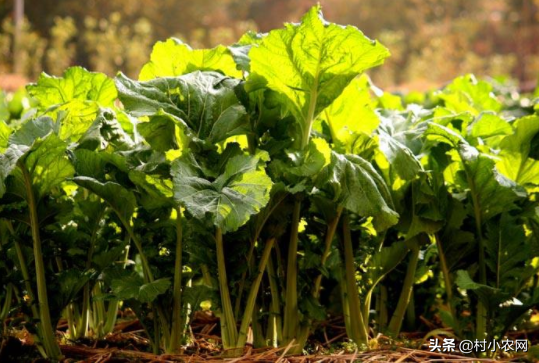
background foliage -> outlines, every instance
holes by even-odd
[[[61,0],[26,1],[25,15],[28,19],[24,26],[22,63],[25,76],[33,81],[41,70],[57,75],[67,66],[76,64],[112,75],[119,69],[131,76],[135,76],[154,42],[175,35],[196,48],[234,43],[246,30],[265,31],[279,26],[284,21],[294,21],[317,1],[313,0],[160,0],[95,0],[85,1]],[[539,38],[533,35],[539,34],[539,0],[400,0],[320,0],[327,16],[338,23],[356,25],[370,37],[378,39],[390,49],[392,54],[383,68],[374,71],[371,75],[376,84],[384,87],[405,84],[411,89],[423,89],[442,84],[463,73],[472,72],[477,75],[508,76],[518,79],[525,88],[534,88],[539,72]],[[12,72],[13,27],[12,22],[13,0],[0,2],[0,74]]]

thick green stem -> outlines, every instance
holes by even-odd
[[[147,283],[150,283],[154,281],[153,272],[152,274],[151,269],[145,253],[142,246],[142,242],[139,238],[138,235],[134,233],[133,228],[130,226],[129,221],[123,221],[122,219],[123,224],[131,239],[133,241],[138,252],[141,260],[142,267],[144,278]]]
[[[150,283],[154,282],[154,278],[148,261],[143,249],[142,242],[139,237],[134,231],[129,222],[122,219],[122,222],[125,228],[135,245],[138,251],[142,266],[143,273],[146,283]],[[164,310],[162,304],[158,300],[155,304],[158,319],[160,320],[160,324],[164,334],[164,338],[167,343],[170,339],[170,332],[168,327],[169,325],[167,315]]]
[[[368,329],[365,323],[362,315],[360,298],[355,276],[356,271],[354,262],[355,262],[350,229],[349,224],[349,219],[347,213],[343,217],[343,243],[344,249],[345,271],[347,292],[347,296],[349,304],[350,324],[350,337],[359,347],[368,346]]]
[[[369,323],[370,311],[372,296],[372,291],[368,292],[364,299],[362,303],[362,308],[361,310],[364,323],[368,326]]]
[[[39,313],[37,309],[37,305],[35,302],[35,295],[31,283],[30,277],[22,249],[20,243],[17,241],[15,241],[14,244],[21,271],[24,281],[25,286],[27,293],[30,298],[29,304],[31,307],[32,314],[34,319],[39,320]],[[40,324],[37,325],[40,326]]]
[[[411,247],[411,255],[402,289],[396,309],[392,317],[388,327],[388,332],[395,337],[399,335],[404,317],[409,303],[413,288],[420,250],[418,242],[416,238],[410,241]]]
[[[269,259],[273,246],[275,242],[275,238],[271,238],[266,243],[260,260],[256,277],[251,286],[248,297],[236,345],[239,348],[243,348],[246,342],[247,338],[248,329],[251,322],[251,318],[253,315],[256,299],[265,269]],[[253,324],[257,322],[253,322]]]
[[[263,219],[258,225],[251,239],[249,251],[247,257],[247,268],[242,274],[238,288],[237,298],[236,299],[234,311],[235,316],[239,316],[242,298],[244,290],[247,273],[251,274],[254,267],[253,258],[254,260],[254,254],[256,243],[263,228],[266,222],[273,212],[281,203],[286,198],[286,194],[284,192],[281,196],[277,197],[273,196],[268,205],[272,205],[271,209],[266,213]]]
[[[108,304],[105,316],[105,323],[103,326],[103,331],[104,335],[112,333],[115,327],[117,319],[118,314],[119,300],[115,299],[111,299]],[[122,257],[122,269],[126,267],[128,259],[130,246],[128,245],[129,240],[127,240],[124,253]]]
[[[6,288],[6,294],[4,302],[0,311],[0,321],[3,321],[8,315],[9,311],[11,308],[13,296],[13,286],[12,284],[8,284]]]
[[[247,268],[242,274],[238,288],[238,294],[235,302],[234,313],[235,317],[240,315],[241,302],[243,295],[247,274],[247,272],[251,273],[252,267],[252,262],[254,254],[256,243],[256,239],[252,239],[247,257]]]
[[[276,348],[282,340],[282,325],[281,306],[279,290],[278,285],[277,275],[275,269],[273,259],[270,257],[267,264],[267,273],[270,286],[271,296],[270,312],[269,323],[268,332],[269,330],[268,337],[272,342],[271,345]]]
[[[39,221],[37,211],[37,205],[30,175],[25,165],[21,162],[19,166],[22,172],[24,180],[30,217],[30,222],[32,234],[34,257],[36,273],[37,294],[39,305],[39,315],[42,328],[42,337],[45,350],[49,358],[59,360],[63,357],[55,336],[55,330],[52,324],[49,307],[47,285],[45,274],[45,267],[44,263],[39,228]]]
[[[286,279],[285,305],[284,316],[283,341],[281,345],[287,346],[293,340],[297,339],[298,327],[299,323],[298,310],[297,284],[298,272],[297,260],[298,242],[301,202],[296,199],[294,206],[290,234],[290,240],[288,248]],[[295,349],[292,347],[291,351]]]
[[[482,223],[481,206],[478,197],[477,189],[474,181],[470,176],[472,174],[463,158],[461,157],[464,168],[467,175],[467,179],[473,204],[476,232],[476,237],[479,249],[479,254],[478,258],[479,266],[480,283],[486,286],[487,280],[486,275],[485,252],[482,230]],[[476,328],[476,337],[479,341],[485,339],[487,334],[486,328],[487,322],[487,312],[485,307],[479,300],[477,303]]]
[[[153,319],[154,330],[153,333],[154,333],[153,342],[151,342],[152,346],[152,350],[155,355],[158,355],[160,352],[160,344],[161,338],[159,326],[158,319]],[[153,309],[153,314],[154,316],[159,315],[154,305]]]
[[[207,265],[206,264],[202,264],[201,266],[201,270],[204,284],[209,287],[213,287],[213,285],[212,281],[211,274]]]
[[[407,307],[406,314],[406,325],[407,329],[411,329],[412,332],[416,328],[415,326],[416,318],[415,305],[414,290],[412,289],[409,303]]]
[[[346,333],[348,337],[352,337],[352,324],[350,314],[350,306],[348,296],[348,290],[347,286],[345,269],[341,266],[339,266],[339,284],[341,296],[342,307],[343,313],[343,317],[345,325]]]
[[[81,312],[81,318],[75,339],[80,339],[88,336],[89,323],[91,291],[90,290],[90,282],[87,282],[83,289],[83,298]],[[90,240],[90,245],[88,251],[86,263],[86,268],[88,271],[91,267],[95,245],[97,237],[97,233],[99,228],[99,222],[102,218],[105,210],[104,206],[95,223]]]
[[[343,208],[344,207],[339,206],[335,217],[328,225],[324,243],[325,246],[324,251],[321,257],[321,266],[323,267],[329,257],[331,250],[331,246],[338,224]],[[312,293],[315,298],[318,299],[320,293],[322,278],[322,274],[319,274],[316,278]]]
[[[386,327],[388,322],[388,310],[387,306],[388,294],[386,286],[382,285],[380,285],[379,290],[379,302],[377,312],[378,310],[378,327],[379,331],[383,331]]]
[[[77,334],[78,330],[78,327],[76,323],[76,319],[74,315],[74,305],[71,301],[71,303],[69,303],[65,309],[66,318],[68,326],[69,333],[69,337],[72,339],[76,339]],[[60,273],[63,272],[63,264],[61,258],[57,255],[55,259],[57,264],[58,270]]]
[[[221,228],[217,227],[215,235],[217,254],[219,287],[221,295],[222,315],[220,320],[221,324],[221,329],[223,337],[223,344],[225,349],[235,348],[237,340],[237,332],[236,321],[233,312],[227,279],[225,258],[222,232]]]
[[[182,263],[183,243],[182,217],[180,207],[176,209],[177,214],[176,225],[176,249],[174,277],[173,308],[171,335],[170,343],[167,348],[167,353],[179,352],[183,335],[182,314],[182,307],[181,303],[182,297],[182,271],[183,267]]]
[[[439,238],[438,234],[435,234],[435,238],[438,251],[438,256],[443,277],[447,299],[453,321],[453,327],[457,335],[460,336],[460,322],[459,322],[454,303],[453,290],[453,285],[446,257],[443,248],[441,240]]]

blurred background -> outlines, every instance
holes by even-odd
[[[13,90],[29,81],[35,80],[41,71],[59,76],[67,66],[81,65],[93,70],[113,75],[120,70],[134,78],[143,64],[148,60],[153,43],[175,35],[195,48],[234,43],[247,29],[264,32],[281,25],[286,21],[298,21],[302,14],[317,0],[43,0],[0,0],[0,88]],[[368,37],[377,39],[390,49],[392,55],[385,65],[369,73],[375,83],[382,88],[408,90],[425,90],[440,86],[458,75],[466,73],[512,78],[525,90],[535,88],[539,74],[539,0],[321,0],[326,19],[336,23],[357,25]]]

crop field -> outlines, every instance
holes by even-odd
[[[375,86],[367,74],[370,68],[381,67],[392,51],[355,28],[325,21],[320,6],[314,6],[299,20],[266,33],[247,32],[237,43],[198,50],[175,38],[156,43],[137,80],[120,73],[114,78],[76,66],[67,68],[60,78],[43,73],[37,81],[16,92],[0,94],[0,362],[411,362],[531,362],[539,360],[539,90],[523,94],[508,80],[466,74],[431,92],[389,93]]]

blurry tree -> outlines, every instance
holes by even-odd
[[[14,43],[15,29],[12,19],[6,18],[2,23],[0,37],[0,53],[2,56],[0,63],[0,71],[4,73],[13,72],[13,65],[17,63],[20,71],[25,75],[31,78],[37,77],[42,69],[42,61],[47,41],[36,32],[26,18],[23,21],[20,30],[20,43],[18,48],[17,59],[14,59]]]
[[[50,41],[46,53],[46,68],[49,73],[55,75],[61,75],[67,67],[73,64],[76,52],[76,46],[74,41],[77,31],[74,21],[71,17],[61,18],[56,16],[51,32]]]
[[[370,37],[378,39],[390,48],[392,55],[383,66],[370,73],[377,84],[386,86],[411,82],[444,83],[459,74],[473,72],[482,75],[510,74],[522,81],[529,80],[536,81],[539,67],[539,0],[259,0],[84,0],[37,0],[27,2],[25,12],[33,27],[41,37],[49,40],[49,48],[44,66],[47,71],[56,72],[66,64],[75,63],[112,74],[119,69],[136,76],[138,66],[148,58],[151,44],[174,35],[196,47],[210,47],[220,43],[231,44],[247,29],[265,31],[278,27],[285,21],[297,21],[307,8],[318,2],[322,4],[327,18],[338,23],[356,25]],[[14,0],[2,0],[0,4],[0,19],[7,19],[13,15]],[[78,31],[76,35],[68,32],[67,23],[60,25],[58,18],[70,17]],[[0,53],[5,56],[13,46],[0,43]],[[68,50],[57,50],[63,42],[68,45]],[[66,27],[64,37],[57,34],[61,27]],[[70,53],[70,45],[76,47],[76,54]],[[10,56],[0,59],[0,64]]]
[[[120,13],[115,12],[110,15],[109,19],[97,19],[90,17],[85,18],[85,29],[84,33],[85,49],[89,56],[90,67],[94,70],[113,75],[120,69],[131,76],[136,76],[143,64],[147,61],[152,42],[151,33],[152,29],[150,23],[144,19],[139,19],[131,26],[123,24]]]

